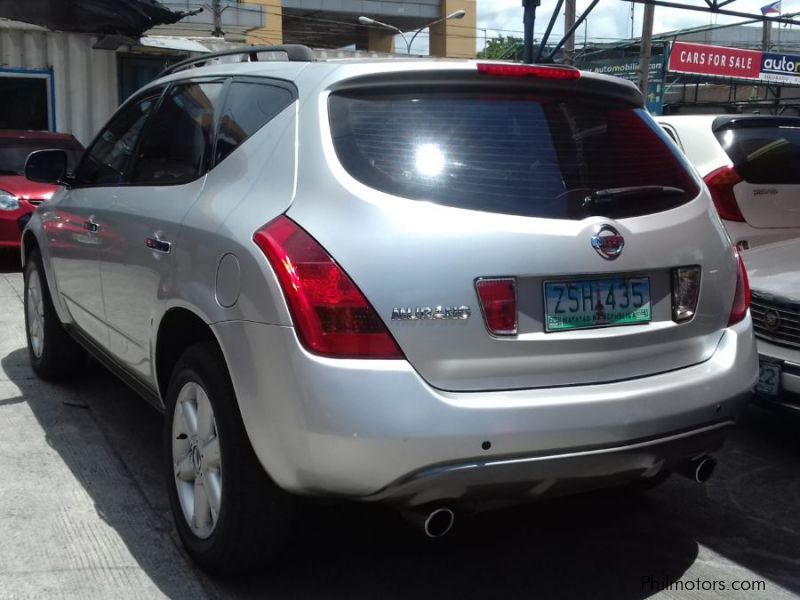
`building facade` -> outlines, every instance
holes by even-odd
[[[71,133],[86,145],[118,105],[118,60],[115,52],[92,49],[98,37],[76,33],[51,32],[41,27],[0,20],[0,128],[48,130]]]
[[[410,37],[419,30],[425,30],[430,23],[439,21],[423,34],[428,36],[430,54],[437,57],[474,58],[476,51],[476,0],[247,0],[243,3],[232,0],[220,0],[219,21],[227,39],[262,45],[289,43],[303,44],[315,48],[331,50],[346,47],[354,47],[359,50],[384,53],[406,53],[407,47],[394,47],[396,32],[380,25],[363,25],[358,18],[364,16],[400,29]],[[155,33],[184,36],[208,36],[214,28],[213,8],[208,0],[161,0],[162,4],[176,12],[204,8],[203,12],[187,18],[176,24],[153,29]],[[459,19],[444,19],[449,15],[462,10],[466,13]]]
[[[334,56],[344,47],[367,53],[389,53],[393,51],[396,32],[380,26],[363,26],[358,17],[365,16],[399,28],[410,35],[434,21],[442,20],[430,29],[430,53],[435,56],[475,57],[475,0],[362,1],[358,0],[220,0],[219,24],[224,36],[211,37],[215,22],[209,0],[162,0],[162,4],[175,11],[205,10],[171,25],[155,27],[139,40],[130,39],[128,43],[111,43],[102,35],[50,31],[44,27],[0,18],[0,128],[48,130],[74,134],[84,145],[88,143],[124,99],[157,76],[167,66],[190,55],[249,43],[263,45],[286,43],[302,43],[318,49],[321,56]],[[466,12],[462,19],[441,20],[448,15],[461,10]],[[399,54],[406,54],[406,48],[397,48]]]

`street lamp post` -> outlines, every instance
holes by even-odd
[[[423,26],[416,30],[410,40],[406,36],[402,30],[395,26],[382,22],[376,20],[366,16],[361,16],[357,19],[362,25],[373,26],[378,26],[395,31],[401,36],[407,47],[407,54],[411,55],[411,47],[418,34],[423,30],[441,22],[453,19],[462,19],[466,14],[465,9],[459,9],[442,18],[433,21]]]

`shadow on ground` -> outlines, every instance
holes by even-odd
[[[195,582],[211,595],[228,598],[492,598],[579,597],[633,599],[649,597],[657,590],[642,585],[643,576],[667,583],[683,577],[698,557],[701,546],[775,584],[800,595],[796,564],[800,558],[800,516],[797,477],[800,448],[796,426],[773,414],[755,409],[722,453],[718,477],[704,487],[676,477],[646,497],[631,497],[614,491],[562,499],[457,520],[454,532],[443,540],[429,541],[389,510],[359,505],[343,505],[310,509],[276,565],[257,575],[236,580],[212,580],[195,571],[190,582],[175,578],[165,560],[165,546],[175,543],[160,466],[160,416],[98,365],[71,384],[87,409],[51,406],[46,395],[24,396],[45,430],[48,440],[92,496],[99,513],[116,529],[141,566],[165,594],[173,598],[196,597]],[[100,430],[130,478],[131,492],[145,497],[150,510],[131,519],[105,480],[106,474],[92,470],[91,461],[76,460],[75,441],[62,435],[64,420],[76,422],[79,431]],[[6,372],[23,380],[25,352],[22,348],[1,359]],[[185,561],[182,552],[169,550],[170,560]]]
[[[166,514],[149,503],[138,479],[131,472],[130,467],[142,469],[141,464],[158,454],[158,435],[160,416],[133,395],[98,365],[89,365],[71,381],[56,385],[36,379],[30,369],[27,348],[19,348],[1,359],[2,370],[22,393],[20,397],[2,400],[4,404],[26,402],[41,427],[47,443],[58,455],[77,481],[62,480],[63,489],[52,489],[47,481],[40,481],[42,502],[66,517],[66,521],[44,519],[54,538],[41,560],[31,556],[31,566],[38,572],[55,569],[49,578],[64,585],[67,596],[77,593],[74,588],[76,575],[98,584],[100,590],[125,592],[151,596],[156,589],[169,598],[205,598],[204,590],[192,566],[169,536],[173,524]],[[124,440],[114,440],[115,433],[104,425],[105,412],[122,406],[127,423]],[[84,494],[74,494],[75,487],[82,488],[94,504],[94,511],[117,534],[109,536],[104,529],[93,525],[94,517],[84,515]],[[43,534],[32,525],[26,535],[35,536]],[[92,397],[87,397],[83,386],[87,386]],[[41,433],[34,429],[29,434],[37,437]],[[34,460],[31,469],[38,469]],[[128,550],[121,548],[119,539]]]
[[[18,250],[9,250],[0,248],[0,273],[13,273],[20,272],[21,270],[20,254]]]

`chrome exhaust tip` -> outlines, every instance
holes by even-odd
[[[698,483],[705,483],[710,479],[715,469],[717,462],[712,456],[705,456],[698,459],[693,460],[686,463],[677,471],[682,475]]]
[[[455,516],[453,511],[448,508],[437,508],[428,514],[424,521],[423,528],[426,535],[431,538],[439,538],[449,533],[453,526]]]
[[[453,526],[455,517],[453,509],[445,507],[428,508],[422,507],[415,508],[401,508],[400,511],[402,516],[417,528],[423,531],[428,538],[439,538],[449,533]]]
[[[710,479],[716,467],[717,461],[711,457],[705,457],[697,462],[694,471],[694,480],[699,483],[704,483]]]

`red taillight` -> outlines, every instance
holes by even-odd
[[[733,221],[744,222],[745,220],[739,208],[733,191],[733,187],[743,180],[734,167],[726,166],[709,173],[704,179],[708,187],[719,216],[723,219]]]
[[[580,71],[574,68],[565,66],[551,66],[487,63],[477,63],[478,72],[485,75],[507,77],[533,77],[543,79],[568,80],[576,80],[580,78]]]
[[[737,323],[744,319],[750,305],[751,296],[749,282],[745,267],[739,251],[734,248],[734,252],[737,260],[737,279],[734,298],[729,320],[729,326]]]
[[[517,331],[517,316],[515,278],[488,278],[477,280],[475,284],[480,301],[483,314],[488,330],[494,335],[515,335]]]
[[[383,322],[358,288],[326,251],[306,232],[286,216],[280,216],[254,233],[254,241],[267,257],[276,274],[290,310],[298,337],[310,351],[327,356],[343,358],[403,358],[403,354]]]

